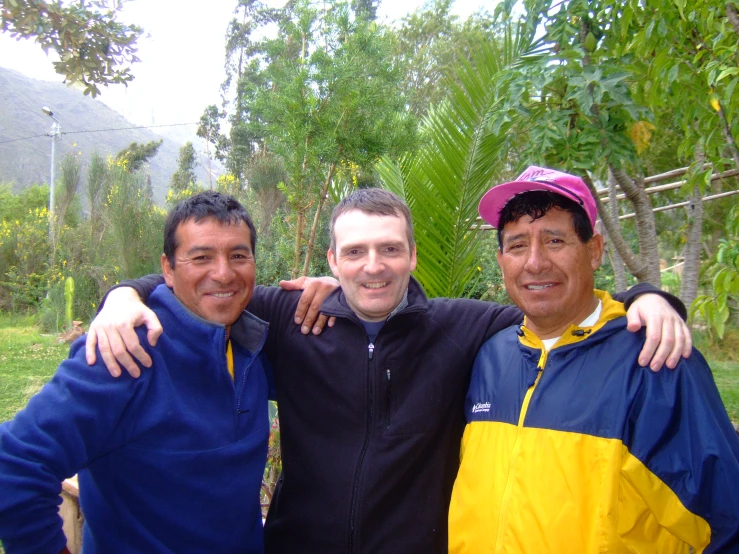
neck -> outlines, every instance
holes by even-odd
[[[581,307],[575,316],[568,319],[564,322],[561,319],[554,317],[550,319],[546,318],[535,318],[525,317],[525,326],[540,339],[547,339],[562,336],[566,329],[573,325],[578,325],[594,312],[598,304],[598,299],[594,294],[586,304]]]

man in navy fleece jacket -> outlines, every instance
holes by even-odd
[[[244,310],[251,297],[255,279],[255,228],[245,209],[233,197],[206,191],[182,202],[170,213],[165,228],[162,268],[167,283],[156,288],[148,304],[171,332],[147,351],[159,370],[144,373],[140,379],[111,377],[100,362],[91,368],[85,361],[84,338],[78,340],[52,379],[13,420],[0,426],[0,535],[8,552],[65,552],[66,544],[58,509],[61,480],[79,472],[80,498],[86,520],[83,535],[84,552],[238,552],[259,553],[264,550],[259,491],[266,457],[268,433],[268,376],[262,348],[267,334],[267,324]]]

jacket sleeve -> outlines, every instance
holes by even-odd
[[[164,277],[160,274],[151,274],[137,279],[123,281],[109,289],[103,297],[97,310],[98,314],[102,308],[109,293],[114,289],[125,287],[133,288],[145,304],[148,298],[158,285],[164,284]]]
[[[134,393],[146,385],[124,375],[119,382],[109,376],[101,362],[90,367],[85,363],[84,336],[72,346],[70,357],[61,364],[56,374],[14,419],[0,425],[0,535],[7,553],[58,553],[67,545],[58,511],[62,481],[76,473],[97,457],[120,446],[133,431],[135,423],[121,416],[129,409],[137,410]]]
[[[614,293],[613,298],[624,303],[624,307],[627,311],[633,302],[642,295],[650,293],[659,295],[670,303],[673,308],[685,322],[687,319],[687,311],[685,306],[680,299],[668,292],[662,290],[649,283],[639,283],[622,293]]]
[[[268,357],[272,360],[276,360],[280,349],[280,342],[290,335],[290,330],[300,329],[294,322],[294,314],[302,291],[287,291],[275,286],[256,286],[247,307],[248,311],[263,320],[269,322],[269,330],[265,347]]]
[[[622,494],[633,495],[630,502],[624,502],[621,517],[626,517],[629,506],[643,504],[661,526],[699,552],[714,553],[736,552],[739,544],[739,438],[727,415],[707,364],[699,352],[694,350],[690,358],[682,360],[674,372],[636,372],[641,382],[641,389],[630,409],[623,445],[629,450],[622,458],[622,469],[628,484]],[[649,537],[634,537],[637,542]]]

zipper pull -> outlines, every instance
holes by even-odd
[[[368,346],[368,355],[370,360],[372,360],[375,346],[374,345],[373,343],[369,343]]]

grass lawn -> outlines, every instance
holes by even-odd
[[[17,411],[24,407],[30,397],[34,394],[51,378],[60,362],[68,356],[69,344],[57,345],[55,336],[42,336],[29,318],[8,316],[0,313],[0,421],[11,419]]]
[[[708,360],[714,376],[714,378],[729,416],[734,423],[739,423],[739,362],[726,362],[714,361]]]

